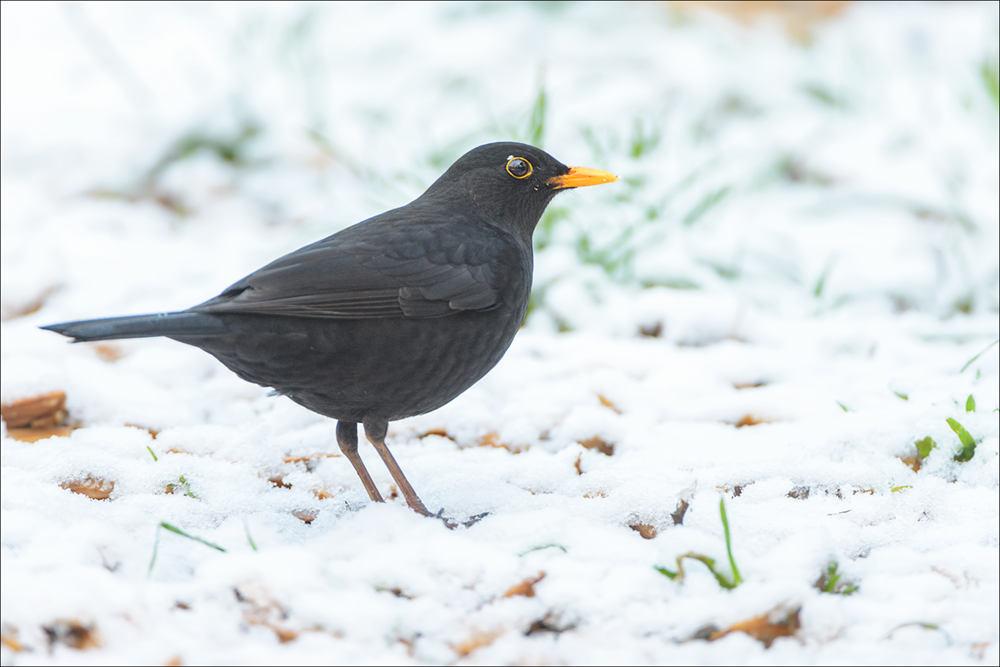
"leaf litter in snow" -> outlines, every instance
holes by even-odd
[[[745,14],[743,28],[692,3],[629,5],[285,5],[3,5],[2,260],[2,660],[44,662],[456,662],[660,663],[757,662],[998,662],[998,257],[997,12],[994,4],[905,6],[834,3],[836,16]],[[409,513],[377,460],[368,467],[389,504],[373,505],[336,448],[333,423],[237,379],[207,355],[166,340],[66,345],[36,327],[59,320],[187,308],[280,254],[416,197],[451,161],[476,144],[503,139],[535,141],[564,161],[607,168],[623,177],[615,192],[564,195],[553,203],[536,232],[535,287],[527,323],[500,366],[465,395],[434,413],[393,424],[389,444],[428,504],[459,518],[488,513],[478,524],[453,531]]]

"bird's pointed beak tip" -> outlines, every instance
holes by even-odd
[[[548,180],[549,184],[559,189],[581,187],[604,184],[614,182],[619,180],[618,176],[603,170],[580,167],[570,167],[568,172],[559,176],[554,177]]]

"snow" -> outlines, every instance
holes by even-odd
[[[798,44],[766,21],[747,29],[714,14],[684,13],[663,4],[136,5],[7,3],[2,7],[2,359],[0,397],[4,403],[61,389],[78,428],[67,438],[2,442],[2,664],[231,663],[997,664],[1000,659],[1000,382],[1000,223],[1000,126],[980,70],[998,52],[996,3],[856,4]],[[564,162],[616,172],[622,182],[559,195],[536,237],[535,308],[501,364],[468,392],[436,412],[389,425],[389,446],[427,506],[457,519],[488,513],[469,529],[419,517],[398,498],[374,505],[336,446],[334,423],[242,381],[198,349],[159,339],[75,345],[37,327],[58,321],[180,309],[202,301],[276,256],[414,198],[462,152],[487,141],[528,138],[540,84],[545,90],[544,147]],[[801,628],[769,646],[741,632],[707,642],[695,633],[796,610]],[[719,499],[725,499],[734,557],[745,582],[726,591],[701,563],[686,559],[682,582],[658,573],[687,552],[705,554],[730,576]],[[109,500],[93,500],[62,487],[88,478],[115,482]],[[823,593],[814,585],[832,560],[856,593]],[[970,462],[953,460],[961,445],[948,420],[959,421],[979,443]],[[379,489],[390,496],[393,481],[370,447],[360,450]],[[938,444],[916,472],[903,462],[928,435]],[[72,648],[71,624],[91,628],[96,646]],[[531,597],[505,593],[543,573]],[[157,527],[166,522],[225,551]],[[671,517],[683,500],[689,505],[680,525]],[[580,443],[614,445],[611,456]],[[169,161],[185,145],[203,149]],[[652,540],[631,527],[655,527]]]

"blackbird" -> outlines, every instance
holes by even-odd
[[[566,166],[539,148],[519,143],[502,142],[479,146],[458,159],[427,191],[412,202],[366,220],[281,257],[232,285],[214,299],[180,312],[68,322],[41,327],[72,338],[74,342],[162,336],[206,350],[243,379],[270,388],[314,412],[335,419],[338,445],[355,469],[372,501],[384,501],[358,454],[358,422],[384,462],[409,505],[415,512],[430,516],[384,443],[388,422],[426,413],[451,401],[484,376],[503,357],[527,312],[532,279],[532,234],[547,205],[560,191],[619,180],[607,171]]]

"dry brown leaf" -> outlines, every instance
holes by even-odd
[[[66,394],[61,391],[55,391],[47,394],[0,405],[0,416],[7,425],[8,429],[22,427],[40,427],[57,425],[65,416],[65,410]]]
[[[179,667],[184,664],[181,655],[174,655],[166,660],[163,664],[164,667]]]
[[[814,25],[833,18],[843,12],[852,2],[845,0],[814,0],[810,1],[796,0],[789,1],[765,0],[722,1],[718,0],[674,0],[669,4],[682,10],[693,8],[705,8],[724,14],[745,25],[751,24],[761,17],[766,16],[774,17],[781,23],[788,34],[800,41],[806,43],[810,41]]]
[[[535,593],[534,589],[534,585],[540,582],[546,576],[545,572],[541,572],[535,577],[526,579],[518,584],[512,587],[502,596],[506,598],[517,596],[534,597]]]
[[[126,423],[124,426],[138,429],[142,430],[146,432],[155,440],[161,431],[152,428],[130,423]]]
[[[284,476],[278,475],[270,476],[267,481],[271,483],[274,487],[279,488],[284,488],[288,489],[293,488],[291,484],[284,481]]]
[[[497,432],[489,432],[480,438],[478,442],[478,446],[482,447],[486,446],[504,449],[514,454],[517,454],[527,448],[500,442],[499,435]]]
[[[747,414],[734,424],[738,428],[757,425],[763,423],[770,423],[769,421],[752,414]]]
[[[646,337],[659,338],[663,332],[663,323],[658,321],[651,324],[640,325],[639,330],[640,335]]]
[[[583,498],[605,498],[608,496],[601,490],[591,493],[589,492],[584,494]]]
[[[476,650],[483,647],[488,646],[503,634],[503,630],[498,630],[490,632],[484,632],[477,630],[470,632],[470,637],[465,641],[459,644],[452,644],[450,648],[461,657],[467,656]]]
[[[637,523],[628,526],[633,530],[639,533],[642,538],[647,539],[654,539],[658,533],[657,529],[653,526],[648,524]]]
[[[709,636],[709,641],[714,641],[733,632],[742,632],[762,642],[766,649],[770,647],[777,637],[794,636],[800,628],[799,613],[800,609],[796,608],[790,611],[780,611],[776,610],[733,625],[728,629],[714,632]]]
[[[298,456],[286,456],[282,458],[285,463],[307,463],[325,458],[341,457],[343,455],[339,453],[314,453],[314,454]]]
[[[8,624],[4,624],[0,630],[0,643],[15,653],[32,650],[20,642],[19,637],[19,629]]]
[[[684,516],[689,506],[688,500],[681,499],[675,511],[671,515],[674,525],[679,525],[683,523]]]
[[[74,429],[69,426],[50,426],[38,428],[9,428],[7,433],[10,438],[24,442],[34,442],[52,437],[68,437]]]
[[[56,621],[51,625],[42,627],[47,636],[49,645],[53,646],[58,643],[79,650],[86,650],[98,648],[103,644],[95,626],[90,623],[85,623],[75,619],[61,619]]]
[[[287,643],[297,638],[300,633],[287,627],[283,622],[288,616],[287,611],[260,585],[253,583],[249,583],[233,590],[237,599],[244,607],[243,613],[244,621],[248,624],[267,628],[273,631],[281,643]]]
[[[622,412],[611,400],[600,394],[596,394],[599,401],[603,406],[608,408],[621,416]]]
[[[911,468],[914,472],[918,472],[921,468],[923,459],[918,455],[910,455],[912,456],[898,457],[904,464]]]
[[[318,511],[309,509],[299,509],[291,512],[294,517],[308,524],[315,520],[318,515]]]
[[[432,435],[454,440],[448,433],[446,429],[442,428],[436,428],[434,429],[430,429],[417,437],[421,439]]]
[[[97,344],[92,348],[99,359],[107,363],[114,363],[121,359],[124,355],[120,347],[112,344]]]
[[[334,493],[325,488],[319,488],[313,490],[313,494],[320,500],[325,500],[334,497],[335,495]]]
[[[582,476],[583,472],[581,466],[582,459],[582,455],[578,455],[574,464],[577,474]]]
[[[41,308],[50,297],[61,289],[62,285],[57,284],[43,289],[35,298],[12,307],[4,308],[2,315],[0,315],[0,320],[7,321],[35,313]]]
[[[75,493],[97,500],[104,500],[109,498],[114,490],[115,484],[113,481],[89,476],[82,479],[66,481],[60,483],[61,487]]]
[[[752,388],[757,388],[765,385],[768,383],[761,381],[754,381],[756,382],[742,383],[733,383],[733,387],[737,390],[742,390]]]
[[[607,456],[613,456],[615,448],[615,443],[608,443],[600,437],[595,436],[579,442],[580,445],[589,450],[594,449]]]

